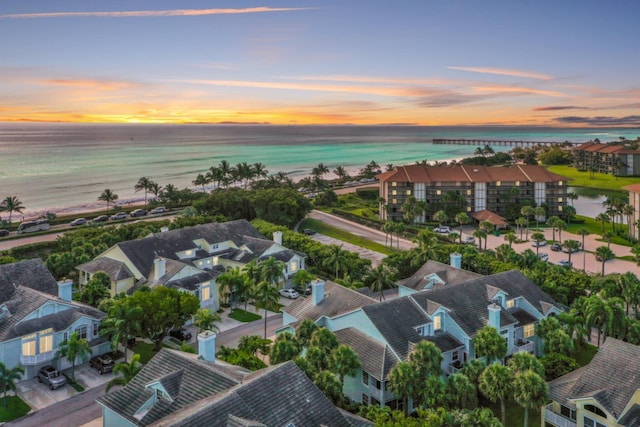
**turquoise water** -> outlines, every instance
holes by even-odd
[[[271,174],[283,171],[296,178],[308,175],[313,167],[322,161],[332,169],[340,165],[354,172],[372,160],[382,164],[405,164],[424,159],[431,161],[465,157],[473,154],[476,146],[432,145],[433,138],[463,138],[583,142],[597,138],[603,141],[617,140],[621,136],[635,139],[640,133],[640,129],[571,129],[504,127],[426,127],[370,126],[153,125],[36,124],[12,124],[0,124],[0,198],[16,194],[28,209],[27,216],[47,210],[77,210],[99,207],[97,197],[107,187],[119,195],[121,201],[139,199],[143,196],[132,188],[140,176],[148,176],[162,185],[171,183],[179,187],[191,187],[196,175],[225,159],[234,164],[245,161],[250,163],[263,162]],[[497,150],[508,150],[510,147],[493,147]]]

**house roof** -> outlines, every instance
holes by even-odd
[[[0,304],[13,298],[13,294],[18,286],[25,286],[52,295],[58,295],[58,289],[57,282],[42,260],[38,258],[7,264],[0,265]]]
[[[514,309],[508,309],[509,313],[518,321],[518,326],[522,326],[534,323],[537,319],[533,316],[524,310],[520,308],[516,308]]]
[[[640,193],[640,183],[636,184],[622,187],[624,189],[630,192],[636,193]]]
[[[313,305],[311,296],[296,299],[288,306],[281,309],[285,312],[299,320],[309,319],[315,321],[323,316],[329,317],[333,317],[353,311],[359,308],[377,303],[377,301],[367,296],[361,294],[353,290],[330,281],[325,281],[325,295],[321,302],[317,305]]]
[[[341,412],[329,400],[293,362],[287,362],[276,366],[257,371],[246,377],[245,381],[219,394],[214,394],[175,411],[170,415],[156,422],[153,426],[191,427],[196,426],[218,427],[239,426],[285,426],[290,424],[296,426],[322,426],[351,427],[355,425]],[[359,426],[372,426],[372,424],[359,419]]]
[[[189,290],[190,291],[194,291],[198,289],[198,285],[209,280],[213,280],[225,271],[223,266],[214,266],[214,268],[210,270],[206,270],[194,275],[174,280],[171,280],[165,283],[166,286]]]
[[[386,345],[362,332],[353,326],[345,329],[339,330],[334,332],[339,342],[346,345],[350,346],[358,356],[364,371],[376,378],[380,380],[384,380],[392,368],[400,361],[389,349]]]
[[[617,419],[621,417],[622,412],[635,392],[640,388],[640,346],[638,346],[608,337],[589,364],[582,368],[549,382],[549,394],[554,401],[564,404],[573,400],[588,397],[592,397],[607,411]],[[637,407],[629,417],[629,419],[637,417]]]
[[[572,149],[575,151],[581,151],[598,152],[608,154],[614,153],[623,154],[640,154],[640,151],[638,151],[623,145],[600,143],[584,143]]]
[[[105,272],[113,282],[115,282],[134,277],[133,273],[129,269],[123,262],[109,258],[101,257],[75,267],[77,270],[87,272],[92,274],[101,271]]]
[[[640,425],[640,404],[634,404],[625,414],[619,421],[622,426],[626,426],[631,427]]]
[[[134,379],[122,389],[104,395],[96,399],[99,403],[109,408],[136,425],[147,426],[200,400],[222,393],[240,383],[248,373],[241,368],[233,369],[219,364],[213,364],[200,359],[196,355],[163,348],[149,362]],[[137,419],[135,415],[142,405],[153,396],[154,392],[147,385],[157,381],[164,381],[172,398],[172,403],[167,399],[160,399],[141,419]]]
[[[398,285],[419,291],[423,290],[430,281],[426,280],[425,277],[432,274],[436,274],[441,279],[445,282],[445,285],[435,284],[433,288],[449,285],[454,285],[474,278],[481,277],[481,275],[467,270],[461,269],[433,260],[429,260],[415,273],[410,277],[399,281]]]
[[[534,182],[543,182],[566,181],[566,177],[551,172],[542,166],[536,165],[492,166],[460,165],[446,166],[406,165],[394,167],[394,170],[377,175],[380,182],[418,182],[422,183],[441,182],[466,182],[470,183],[481,182],[511,181]]]
[[[486,221],[490,222],[493,226],[500,226],[504,227],[509,225],[507,221],[501,216],[491,211],[487,210],[483,210],[471,213],[470,216],[478,221],[483,222],[481,221]]]

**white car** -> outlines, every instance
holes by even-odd
[[[538,254],[539,258],[543,261],[548,261],[549,257],[548,254],[543,252]]]
[[[535,247],[542,247],[547,245],[547,241],[546,240],[542,240],[536,241],[535,239],[532,243],[532,246]]]
[[[292,299],[296,299],[300,296],[298,292],[293,289],[289,288],[285,289],[281,289],[278,291],[281,296]]]
[[[442,233],[447,234],[451,232],[451,230],[449,226],[440,226],[438,227],[434,227],[433,231],[437,233]]]
[[[465,244],[475,244],[476,238],[472,236],[468,236],[463,239],[462,238],[462,243]]]
[[[157,207],[153,209],[148,213],[153,214],[159,214],[167,212],[167,209],[164,207]]]

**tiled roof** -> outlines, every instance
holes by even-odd
[[[191,291],[198,289],[198,284],[217,278],[220,274],[224,273],[224,268],[215,268],[211,270],[206,270],[194,275],[174,280],[168,281],[165,285],[170,287],[174,287]]]
[[[346,345],[350,346],[358,356],[364,371],[378,379],[385,380],[389,372],[400,360],[390,351],[386,345],[360,331],[354,327],[345,328],[334,332],[339,342]]]
[[[285,312],[299,320],[309,319],[315,322],[319,318],[323,316],[332,317],[350,312],[367,305],[376,304],[377,301],[350,289],[330,281],[325,281],[325,294],[323,300],[317,305],[312,305],[312,295],[305,297],[296,299],[288,306],[281,309]]]
[[[432,342],[444,353],[463,346],[464,345],[451,334],[447,332],[437,331],[434,335],[426,337],[427,340]]]
[[[629,192],[640,193],[640,183],[636,184],[635,184],[627,186],[621,187]]]
[[[223,393],[205,398],[189,406],[181,408],[165,418],[156,422],[153,426],[197,427],[259,426],[261,425],[283,427],[290,423],[297,427],[310,426],[352,427],[351,423],[323,394],[293,362],[287,362],[280,365],[254,372],[246,378],[245,382],[230,389]]]
[[[366,419],[345,410],[338,408],[345,418],[350,422],[353,427],[373,427],[374,424],[370,421]]]
[[[442,182],[490,182],[503,181],[542,182],[567,181],[566,177],[550,172],[542,166],[536,165],[493,166],[471,166],[467,165],[443,166],[405,165],[407,166],[398,166],[392,171],[381,174],[376,177],[382,182],[417,182],[421,183]]]
[[[635,427],[640,426],[640,404],[634,404],[625,414],[619,421],[619,424],[626,427]]]
[[[549,382],[549,392],[552,399],[562,404],[571,399],[576,399],[586,397],[592,397],[606,410],[616,418],[620,418],[624,409],[634,394],[640,387],[640,347],[635,345],[608,337],[589,364],[578,370]],[[636,411],[628,417],[635,417]]]
[[[402,280],[398,282],[399,285],[419,291],[423,289],[428,282],[425,277],[432,274],[435,274],[446,283],[444,285],[435,284],[434,288],[442,286],[454,285],[477,277],[481,277],[481,275],[466,270],[453,267],[449,265],[432,260],[429,260],[415,273],[410,277]]]
[[[57,282],[44,263],[41,259],[38,258],[7,264],[0,265],[0,304],[13,298],[13,294],[18,286],[25,286],[52,295],[58,295],[58,289]]]
[[[534,323],[537,319],[533,316],[524,310],[520,308],[516,308],[508,310],[511,315],[518,321],[518,326],[522,326],[527,325]]]
[[[487,221],[496,226],[507,226],[508,222],[501,216],[495,213],[488,210],[480,210],[482,211],[473,212],[470,216],[478,221]]]
[[[76,266],[76,270],[87,272],[92,274],[101,271],[105,272],[113,282],[115,282],[129,278],[134,277],[133,273],[129,269],[123,262],[104,257],[100,257],[86,263]]]
[[[97,399],[99,403],[109,408],[136,425],[147,426],[200,400],[222,393],[238,384],[247,372],[239,368],[234,371],[219,364],[214,364],[198,359],[197,355],[162,348],[150,361],[134,379],[122,389],[105,394]],[[139,420],[134,416],[140,408],[154,393],[147,386],[152,382],[164,380],[174,396],[172,403],[167,399],[161,399]]]

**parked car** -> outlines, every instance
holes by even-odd
[[[301,286],[296,286],[292,288],[300,295],[309,295],[313,292],[312,291],[311,285],[307,285],[307,287],[303,289]]]
[[[101,215],[91,220],[94,222],[105,222],[109,220],[109,216],[107,215]]]
[[[316,231],[312,229],[307,228],[306,227],[303,231],[304,234],[309,235],[315,235],[316,233]]]
[[[462,238],[462,243],[465,244],[475,244],[476,240],[475,237],[471,236],[468,236],[463,239]]]
[[[543,252],[541,253],[539,253],[538,256],[542,261],[548,261],[549,257],[549,255],[547,253]]]
[[[158,207],[154,208],[148,213],[153,214],[159,214],[167,212],[167,209],[164,207]]]
[[[146,216],[148,213],[148,211],[144,209],[137,209],[131,212],[130,211],[130,216],[133,217],[139,217]]]
[[[56,369],[50,365],[46,365],[39,369],[37,377],[38,382],[47,384],[51,390],[53,390],[62,387],[66,384],[66,378]]]
[[[9,230],[4,229],[0,229],[0,237],[4,237],[9,236]]]
[[[292,299],[297,299],[300,295],[296,290],[289,288],[285,289],[281,289],[278,291],[281,296]]]
[[[170,336],[175,338],[181,341],[187,341],[191,340],[192,336],[192,335],[189,331],[184,328],[179,329],[171,330],[169,333]]]
[[[450,227],[448,226],[438,226],[433,228],[433,231],[437,233],[450,233],[451,231]]]
[[[70,222],[70,226],[77,226],[86,225],[87,221],[85,218],[78,218]]]
[[[127,218],[127,214],[124,212],[119,212],[114,214],[109,218],[112,220],[121,220]]]
[[[542,247],[547,245],[547,241],[545,240],[535,240],[532,242],[532,246],[535,247]]]
[[[559,266],[572,267],[572,263],[567,260],[561,260],[555,263]]]
[[[562,250],[562,245],[559,243],[555,243],[551,245],[550,248],[553,251],[558,252]]]
[[[90,359],[90,367],[97,369],[101,376],[106,372],[111,372],[116,363],[109,356],[105,354],[106,355],[101,355],[95,356]]]

